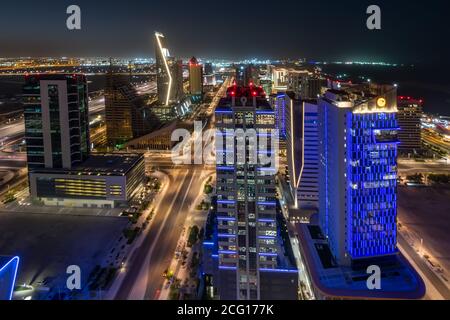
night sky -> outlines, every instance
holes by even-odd
[[[153,31],[162,31],[166,36],[172,55],[183,57],[195,56],[217,58],[292,58],[303,57],[320,60],[356,60],[419,63],[440,61],[450,57],[450,3],[446,0],[409,1],[399,0],[352,0],[332,1],[316,0],[262,1],[230,0],[226,1],[206,0],[181,1],[177,0],[115,1],[95,0],[53,0],[2,1],[0,5],[0,57],[29,56],[86,56],[153,57]],[[82,12],[82,31],[69,31],[66,27],[66,7],[71,4],[80,5]],[[371,4],[378,4],[382,10],[382,31],[369,31],[366,27],[366,8]]]

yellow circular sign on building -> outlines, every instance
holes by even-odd
[[[380,97],[380,98],[377,99],[377,106],[381,108],[387,107],[386,106],[387,103],[385,98]]]

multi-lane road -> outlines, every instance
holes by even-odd
[[[450,154],[450,142],[446,141],[434,131],[429,129],[427,129],[423,131],[422,137],[423,141],[427,143],[440,149],[448,154]]]
[[[165,280],[163,276],[164,271],[168,268],[175,252],[179,238],[182,233],[185,221],[190,210],[196,206],[194,202],[202,191],[200,180],[204,179],[211,173],[206,170],[194,168],[196,169],[174,169],[167,172],[169,176],[169,185],[161,201],[157,206],[155,210],[156,214],[150,230],[141,246],[131,258],[131,264],[116,295],[116,299],[128,299],[139,300],[144,299],[148,300],[157,299]]]
[[[442,174],[440,173],[449,174],[450,172],[450,163],[442,160],[436,161],[418,162],[414,160],[398,160],[398,169],[399,175],[407,175],[417,173],[429,173]]]

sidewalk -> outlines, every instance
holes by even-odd
[[[401,234],[408,244],[416,253],[420,258],[425,261],[427,266],[441,281],[449,290],[450,288],[450,275],[448,274],[448,270],[443,269],[436,258],[432,256],[423,244],[423,239],[417,234],[410,230],[403,224],[402,225],[399,219],[401,226],[398,231]]]

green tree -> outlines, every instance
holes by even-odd
[[[199,230],[198,226],[195,225],[191,227],[188,239],[187,246],[190,247],[191,247],[196,244],[198,240]]]

